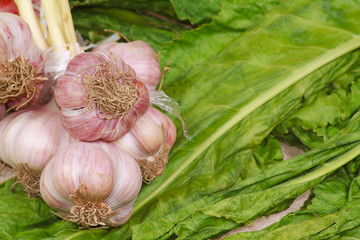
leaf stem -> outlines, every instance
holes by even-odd
[[[48,45],[44,37],[37,20],[36,17],[31,0],[16,0],[13,2],[15,2],[18,8],[21,18],[29,25],[32,35],[33,39],[35,43],[39,48],[40,50],[44,50],[48,48]]]
[[[297,178],[280,185],[279,186],[283,187],[295,184],[298,184],[314,180],[327,174],[332,172],[341,167],[355,158],[360,155],[360,144],[358,144],[358,145],[330,161],[324,163],[320,167],[313,171],[307,174],[301,176]]]

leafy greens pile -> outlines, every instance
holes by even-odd
[[[346,0],[305,0],[283,1],[266,0],[224,1],[165,0],[131,1],[91,0],[85,1],[72,1],[75,27],[89,40],[98,41],[108,34],[103,29],[119,31],[130,40],[140,39],[148,42],[159,51],[162,66],[172,68],[165,74],[162,89],[179,103],[181,112],[193,141],[185,140],[178,121],[178,139],[171,153],[166,170],[150,184],[143,187],[135,204],[133,215],[129,222],[120,228],[80,230],[75,224],[61,221],[41,200],[27,199],[19,187],[15,189],[15,194],[10,192],[12,180],[2,184],[0,190],[0,239],[205,239],[218,237],[230,230],[250,223],[256,219],[286,209],[297,196],[312,188],[312,193],[303,210],[289,215],[266,230],[229,236],[228,239],[339,239],[347,237],[360,237],[360,183],[357,157],[360,153],[360,86],[360,23],[360,1]],[[282,162],[279,140],[290,142],[304,148],[306,153]]]

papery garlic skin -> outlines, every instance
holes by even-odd
[[[51,48],[46,49],[44,53],[45,59],[44,71],[47,76],[51,76],[52,78],[56,80],[62,75],[65,73],[67,66],[71,58],[72,58],[71,51],[62,46],[58,45],[60,46],[54,46]],[[84,52],[80,47],[78,43],[73,43],[76,49],[77,54],[83,53]]]
[[[56,152],[76,140],[63,128],[60,118],[60,111],[53,100],[47,104],[36,108],[29,108],[7,115],[0,123],[0,159],[7,164],[16,169],[23,170],[22,174],[28,173],[31,175],[40,177],[42,171],[49,160]],[[18,176],[19,180],[24,176]]]
[[[171,119],[154,107],[149,107],[148,111],[136,122],[134,126],[125,136],[114,142],[122,151],[125,151],[135,158],[141,168],[144,182],[149,183],[157,176],[161,175],[167,163],[170,150],[174,143],[176,138],[176,128]]]
[[[55,96],[57,104],[62,108],[62,120],[65,127],[74,137],[84,141],[94,141],[100,139],[108,141],[112,141],[121,137],[127,133],[138,119],[145,113],[149,106],[149,96],[148,91],[145,85],[135,79],[135,71],[120,58],[115,56],[108,52],[97,51],[90,53],[83,53],[76,56],[69,62],[65,74],[59,78],[55,90]],[[110,97],[103,95],[99,96],[94,94],[93,96],[101,98],[101,105],[93,101],[91,96],[85,85],[86,82],[90,83],[94,80],[99,81],[104,85],[96,89],[111,92]],[[119,88],[126,85],[130,87],[137,92],[127,96],[127,92],[117,91],[113,91],[112,87],[108,87],[109,83],[114,84],[118,84]],[[116,111],[105,113],[100,107],[107,107],[112,103],[116,104],[122,101],[129,109],[123,111],[122,105],[113,109]],[[99,74],[108,76],[105,80],[97,79]],[[107,80],[116,77],[115,83]],[[121,115],[115,115],[117,110]]]
[[[78,142],[71,145],[56,154],[45,168],[40,179],[40,187],[41,195],[44,200],[49,206],[57,211],[58,215],[67,220],[73,221],[85,227],[105,226],[119,226],[123,224],[130,218],[133,204],[136,199],[141,187],[141,172],[136,162],[127,154],[121,152],[114,144],[97,140],[96,142]],[[94,213],[93,215],[82,214],[77,209],[84,209]]]
[[[107,42],[103,43],[96,47],[93,51],[109,51],[119,56],[129,65],[135,70],[137,80],[143,82],[150,91],[154,91],[159,83],[161,79],[161,71],[159,63],[155,52],[150,45],[143,41],[137,40],[139,41],[135,41],[127,43]]]

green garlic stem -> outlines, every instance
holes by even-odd
[[[40,50],[44,50],[48,48],[48,45],[44,37],[37,20],[36,17],[31,0],[16,0],[13,2],[15,2],[18,8],[21,18],[29,25],[32,35],[34,41]]]

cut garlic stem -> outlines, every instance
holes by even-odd
[[[61,12],[61,18],[64,25],[64,34],[68,44],[69,44],[69,49],[71,53],[71,57],[75,56],[77,54],[77,50],[76,46],[77,40],[73,22],[72,18],[71,11],[68,0],[57,0],[59,8]]]
[[[43,51],[44,50],[48,48],[48,45],[45,39],[38,23],[37,20],[33,7],[32,2],[31,0],[14,0],[17,5],[19,12],[19,13],[22,18],[29,26],[31,30],[35,44],[39,47],[39,49]],[[52,1],[47,1],[50,2]]]
[[[51,45],[54,46],[58,46],[66,48],[67,43],[66,42],[64,35],[64,28],[58,9],[58,7],[55,0],[42,0],[41,3],[44,9],[45,15],[47,22],[49,32],[49,36],[51,41]]]

